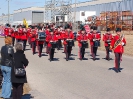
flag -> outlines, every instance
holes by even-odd
[[[28,24],[26,20],[27,19],[23,19],[23,25],[27,26],[25,27],[28,28]]]

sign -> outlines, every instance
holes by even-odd
[[[65,16],[63,16],[59,15],[61,16],[56,16],[55,19],[56,22],[64,22],[65,20]]]

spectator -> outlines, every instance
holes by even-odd
[[[23,92],[23,87],[24,83],[27,83],[27,79],[26,75],[21,77],[22,76],[15,76],[15,74],[14,69],[12,69],[11,74],[11,80],[13,88],[13,99],[21,99]],[[12,68],[16,67],[14,68],[23,68],[23,69],[28,65],[28,61],[25,56],[23,49],[23,47],[22,43],[18,42],[15,46],[16,52],[14,55],[14,59],[15,63],[14,67],[12,67]]]
[[[3,75],[3,79],[2,90],[0,98],[1,97],[3,97],[5,99],[9,99],[11,95],[11,87],[12,89],[11,80],[11,69],[13,61],[12,61],[14,53],[13,47],[11,46],[12,42],[12,38],[10,37],[6,37],[5,40],[5,44],[1,49],[1,70]]]

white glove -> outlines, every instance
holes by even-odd
[[[94,38],[93,41],[96,41]]]
[[[124,46],[124,42],[122,42],[122,46]]]
[[[63,43],[63,40],[60,41]]]

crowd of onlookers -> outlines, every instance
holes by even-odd
[[[1,91],[0,98],[6,99],[10,99],[12,97],[14,99],[21,99],[23,93],[23,89],[24,83],[27,83],[26,71],[25,69],[27,65],[28,67],[28,63],[29,63],[25,55],[23,50],[23,46],[22,43],[16,43],[15,47],[15,51],[14,48],[11,46],[12,42],[12,38],[10,37],[5,37],[5,44],[2,46],[0,51],[1,55],[0,64],[1,74],[3,77],[1,83]]]

